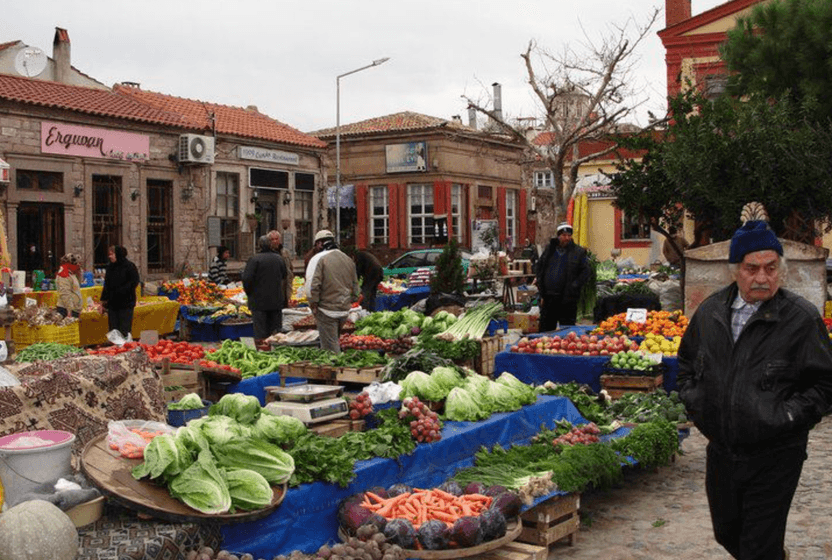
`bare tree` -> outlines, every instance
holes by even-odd
[[[527,130],[511,124],[503,116],[501,112],[463,95],[470,107],[487,116],[494,130],[508,135],[527,149],[526,161],[535,161],[537,169],[546,168],[552,171],[554,189],[551,198],[533,186],[532,194],[536,197],[538,213],[553,213],[553,219],[539,219],[540,234],[544,239],[554,235],[554,226],[565,218],[567,205],[575,188],[581,166],[595,159],[615,151],[618,147],[612,135],[621,132],[637,132],[662,124],[665,120],[652,119],[647,127],[631,126],[625,129],[623,125],[647,99],[646,93],[635,85],[633,74],[637,61],[634,52],[656,22],[660,10],[654,9],[642,26],[630,19],[622,25],[612,25],[611,30],[597,45],[584,33],[585,40],[579,53],[567,44],[559,55],[553,55],[532,41],[520,56],[524,61],[529,83],[544,125],[540,138],[528,134]],[[600,146],[596,149],[585,149],[592,146]],[[593,141],[605,141],[596,145]],[[581,145],[586,148],[580,153]]]

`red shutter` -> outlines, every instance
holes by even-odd
[[[366,184],[356,185],[356,246],[360,249],[366,249],[369,243],[368,226],[370,222],[370,217],[368,203],[368,195],[369,189]]]
[[[399,211],[398,215],[399,223],[399,248],[409,248],[410,246],[408,235],[409,212],[408,201],[408,188],[407,184],[399,184],[397,186],[399,205]]]
[[[388,240],[389,247],[394,249],[399,247],[399,221],[397,218],[399,210],[398,189],[398,185],[392,183],[388,185],[388,233],[389,237]]]
[[[525,238],[529,237],[528,231],[528,223],[527,196],[527,192],[524,188],[517,191],[519,195],[518,200],[519,198],[517,213],[518,211],[517,219],[519,226],[519,235],[517,241],[517,246],[525,246]]]
[[[471,226],[472,222],[471,218],[470,197],[471,185],[462,185],[461,205],[462,209],[461,214],[461,226],[463,229],[462,237],[464,246],[471,247],[472,243],[471,238]]]
[[[450,207],[448,204],[447,195],[447,183],[439,181],[435,181],[433,187],[434,209],[434,215],[448,214]]]
[[[506,242],[506,233],[507,229],[506,224],[506,199],[507,189],[504,187],[497,187],[497,209],[498,217],[499,239],[500,244],[504,246]]]

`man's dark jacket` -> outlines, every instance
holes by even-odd
[[[137,302],[136,289],[140,281],[139,273],[135,264],[127,259],[124,249],[117,246],[115,262],[108,263],[106,268],[104,284],[101,293],[100,300],[105,307],[112,310],[127,309],[135,307]]]
[[[242,274],[243,287],[248,299],[248,307],[253,311],[274,311],[285,308],[285,291],[283,285],[286,274],[286,268],[284,260],[280,254],[267,250],[256,254],[248,260]]]
[[[679,372],[677,382],[680,396],[697,428],[714,444],[733,453],[752,454],[805,443],[809,430],[820,420],[832,401],[832,349],[825,326],[817,310],[805,299],[782,288],[749,319],[735,344],[731,332],[731,305],[739,292],[735,283],[708,297],[697,309],[683,337],[678,353]]]
[[[365,285],[379,284],[383,278],[383,268],[377,258],[373,255],[364,251],[359,251],[355,256],[356,275]]]
[[[581,289],[589,278],[591,273],[586,249],[571,241],[565,248],[567,258],[565,291],[562,297],[563,301],[576,301],[580,298]],[[560,241],[556,238],[552,238],[538,261],[536,270],[537,286],[545,298],[545,279],[550,260],[557,250]]]

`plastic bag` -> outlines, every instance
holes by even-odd
[[[106,336],[108,340],[112,343],[117,346],[122,346],[126,343],[132,341],[132,333],[128,333],[127,337],[125,339],[118,329],[113,329],[112,331],[108,332]]]
[[[143,420],[108,421],[108,432],[107,441],[110,448],[118,451],[124,458],[139,459],[143,458],[143,450],[151,440],[158,435],[174,433],[175,428],[163,423]]]
[[[381,404],[397,400],[403,387],[391,381],[383,383],[373,382],[364,390],[368,393],[372,404]]]

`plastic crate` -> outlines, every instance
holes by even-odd
[[[486,335],[490,337],[493,336],[500,331],[503,333],[507,332],[508,328],[508,320],[500,320],[492,319],[489,324],[486,331]]]
[[[34,327],[22,322],[17,322],[12,325],[12,337],[14,341],[16,349],[20,350],[33,344],[39,342],[52,343],[57,343],[80,346],[80,333],[79,322],[77,321],[65,326],[49,325],[43,325]]]
[[[219,336],[218,325],[214,323],[207,323],[195,321],[188,321],[188,325],[187,325],[190,341],[210,342],[215,342],[220,340]]]
[[[167,424],[175,427],[184,426],[190,420],[206,416],[212,403],[207,400],[203,400],[203,407],[198,409],[180,410],[167,409]]]
[[[223,340],[230,339],[237,340],[243,337],[254,337],[253,322],[247,322],[249,323],[225,324],[222,323],[218,324],[218,339]]]

